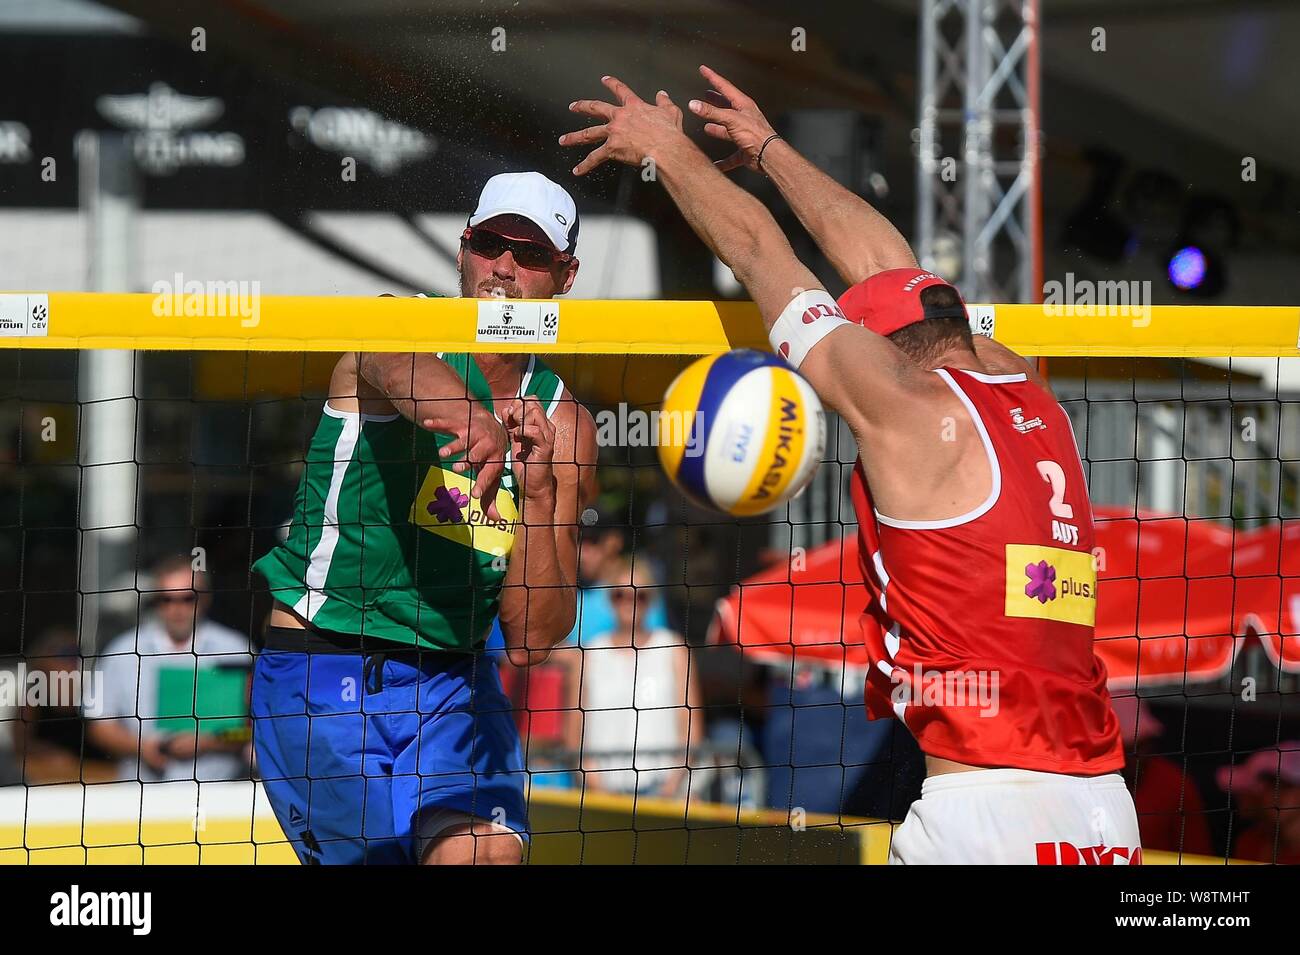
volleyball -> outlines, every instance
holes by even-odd
[[[758,515],[778,507],[800,494],[813,477],[825,446],[825,416],[821,403],[809,382],[778,356],[749,348],[704,357],[684,369],[667,389],[660,414],[658,450],[661,463],[670,480],[688,498],[699,505],[739,517]]]

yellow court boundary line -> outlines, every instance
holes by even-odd
[[[208,299],[181,300],[147,294],[61,293],[0,293],[3,299],[48,295],[48,335],[24,335],[0,328],[0,347],[19,348],[336,352],[353,350],[376,351],[527,352],[567,354],[710,354],[740,347],[768,348],[767,337],[754,304],[745,302],[610,300],[556,300],[545,304],[560,309],[555,343],[478,341],[479,308],[486,300],[349,297],[257,296],[255,317],[228,314]],[[1038,356],[1195,357],[1300,357],[1300,307],[1192,306],[1150,306],[1143,309],[1030,305],[973,306],[994,313],[996,339],[1021,353]],[[207,314],[155,314],[169,309]]]

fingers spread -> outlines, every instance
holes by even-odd
[[[619,105],[626,105],[630,103],[639,103],[643,102],[631,88],[614,76],[606,75],[601,80],[602,84],[613,93]]]
[[[613,117],[616,107],[604,101],[585,99],[573,102],[568,106],[571,112],[594,117],[607,121]]]
[[[559,137],[559,144],[563,146],[581,145],[602,142],[608,137],[608,126],[603,124],[564,134]]]
[[[727,111],[698,99],[691,99],[688,104],[689,109],[697,116],[703,119],[712,121],[719,124],[723,123],[726,118]]]
[[[722,108],[731,108],[731,104],[723,94],[715,90],[710,89],[705,92],[704,99],[711,105]]]
[[[608,145],[603,145],[587,155],[573,170],[574,176],[582,176],[598,167],[609,158],[610,151]]]
[[[440,458],[448,458],[463,451],[468,444],[467,435],[456,437],[440,448],[439,452]]]
[[[749,98],[737,87],[720,74],[705,65],[701,65],[699,69],[702,76],[707,80],[728,99],[731,105],[736,108],[740,108],[749,102]]]
[[[471,491],[471,495],[476,498],[483,498],[488,491],[494,491],[504,470],[503,462],[485,462],[479,469],[475,482]]]

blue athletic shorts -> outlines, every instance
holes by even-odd
[[[417,864],[431,819],[461,812],[503,825],[527,839],[524,769],[518,732],[492,654],[401,653],[389,656],[264,650],[254,669],[251,707],[258,769],[276,818],[304,864]]]

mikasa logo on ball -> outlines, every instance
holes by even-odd
[[[788,399],[781,399],[781,417],[778,425],[776,447],[761,481],[751,498],[753,500],[762,500],[771,496],[773,489],[783,484],[786,470],[790,467],[792,459],[792,442],[803,433],[803,427],[799,419],[799,407],[795,401]]]

